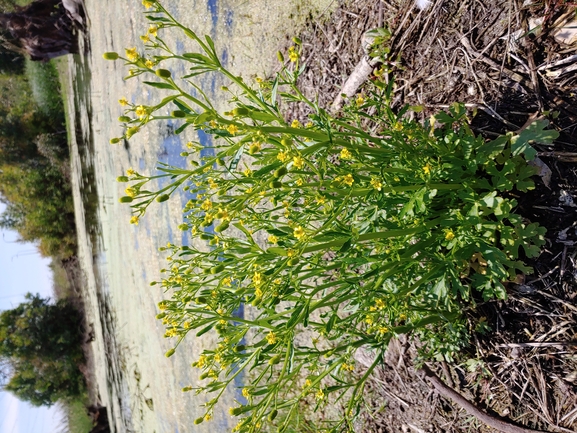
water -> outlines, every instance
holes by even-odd
[[[239,390],[231,390],[214,413],[214,421],[195,426],[192,421],[203,414],[202,396],[180,392],[183,387],[198,384],[197,372],[190,366],[204,348],[215,345],[208,333],[200,339],[187,338],[179,347],[175,355],[167,359],[164,354],[175,342],[164,338],[164,327],[153,317],[159,312],[157,305],[165,296],[158,286],[151,287],[149,283],[160,278],[159,270],[167,265],[158,248],[168,243],[187,243],[188,239],[175,229],[182,221],[182,205],[189,199],[183,194],[165,203],[152,206],[138,226],[129,225],[130,207],[117,202],[127,185],[114,181],[130,167],[144,174],[153,174],[157,160],[181,167],[184,162],[179,155],[188,140],[198,140],[209,145],[210,137],[197,137],[191,127],[180,136],[174,135],[177,123],[154,123],[123,145],[109,145],[108,140],[123,133],[117,119],[123,112],[117,101],[123,96],[135,104],[151,104],[167,95],[141,84],[141,78],[122,80],[127,73],[121,62],[106,62],[100,56],[107,51],[123,52],[126,47],[143,47],[138,38],[148,27],[140,1],[114,0],[85,0],[89,24],[88,36],[81,44],[84,55],[69,56],[68,68],[70,96],[68,106],[72,140],[71,146],[73,187],[79,239],[79,257],[86,279],[84,288],[88,319],[94,329],[94,340],[96,392],[101,404],[108,408],[112,430],[116,432],[193,432],[225,431],[237,423],[228,413],[229,407],[234,406]],[[292,36],[309,13],[318,14],[332,4],[332,0],[254,0],[242,2],[235,0],[170,0],[162,2],[175,17],[201,35],[208,34],[213,37],[223,63],[247,79],[256,76],[266,76],[276,68],[276,50],[286,35]],[[207,76],[202,79],[203,90],[212,96],[217,108],[224,109],[227,100],[218,91],[224,83],[218,76]],[[183,35],[161,30],[158,35],[180,52],[192,51],[194,47]],[[183,65],[167,64],[174,74],[183,74]]]

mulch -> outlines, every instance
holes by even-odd
[[[442,380],[485,412],[501,417],[516,425],[551,432],[572,432],[577,430],[577,213],[577,74],[577,42],[569,45],[560,40],[559,30],[576,16],[577,4],[562,0],[529,1],[513,0],[433,0],[425,11],[417,9],[412,0],[334,0],[338,5],[334,13],[325,12],[325,21],[311,22],[302,33],[303,53],[308,69],[301,77],[300,86],[307,96],[316,98],[321,106],[328,108],[363,55],[361,40],[366,30],[386,26],[392,31],[390,60],[387,65],[396,84],[394,108],[407,104],[423,106],[423,120],[454,102],[466,103],[470,111],[474,130],[488,139],[508,131],[516,131],[538,117],[547,119],[561,135],[552,146],[535,143],[541,165],[534,190],[517,196],[518,212],[529,221],[538,222],[547,229],[546,244],[538,258],[529,262],[535,272],[507,285],[508,300],[479,303],[475,314],[486,318],[490,333],[476,335],[460,361],[454,363],[438,362],[428,364]],[[437,392],[416,372],[416,343],[403,340],[392,347],[383,366],[368,385],[362,432],[494,432]],[[303,114],[296,110],[287,114],[293,118]]]

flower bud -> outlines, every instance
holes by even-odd
[[[171,113],[172,118],[173,117],[178,118],[182,118],[186,117],[186,113],[184,111],[180,110],[176,110]]]
[[[246,116],[249,114],[249,110],[245,107],[238,107],[232,110],[234,111],[232,112],[234,116]]]
[[[166,318],[167,313],[163,312],[161,313],[160,313],[156,315],[156,319],[160,319],[159,320],[164,318],[165,316]]]
[[[225,221],[220,224],[221,225],[216,226],[214,230],[215,232],[219,233],[225,230],[229,227],[229,222],[227,221]]]
[[[278,411],[277,409],[273,409],[269,415],[268,418],[269,421],[273,421],[276,417],[278,415]]]
[[[130,179],[126,176],[120,176],[116,178],[117,182],[121,182],[122,183],[130,181],[128,180]]]
[[[162,194],[156,198],[156,201],[160,203],[168,200],[171,197],[167,194]]]
[[[216,266],[211,268],[210,271],[211,274],[215,274],[219,273],[224,270],[225,266],[222,264],[220,264]]]
[[[119,122],[126,123],[132,121],[132,118],[131,118],[127,116],[120,116],[118,119]]]
[[[279,62],[284,63],[284,58],[283,54],[279,51],[277,53],[277,57],[279,61]]]
[[[171,73],[169,70],[165,69],[157,69],[156,72],[155,72],[158,77],[164,78],[166,79],[171,78]]]
[[[112,144],[117,144],[121,141],[120,140],[119,138],[114,138],[110,139],[109,143]]]
[[[168,350],[165,355],[165,357],[169,358],[170,357],[175,354],[175,349],[173,348],[169,350]]]
[[[101,56],[106,60],[117,60],[119,57],[118,53],[114,52],[106,52]]]
[[[204,418],[202,417],[200,417],[194,420],[194,424],[197,425],[201,424],[204,420]]]
[[[271,365],[275,365],[279,363],[281,359],[281,355],[279,354],[269,359],[268,364]]]
[[[268,185],[272,188],[276,188],[277,189],[282,187],[282,182],[278,181],[273,181]]]
[[[120,197],[119,200],[120,203],[131,203],[133,201],[133,197],[127,196],[122,196],[124,197]]]
[[[279,168],[274,172],[274,177],[279,178],[287,174],[288,170],[285,166],[283,166]]]
[[[289,266],[293,266],[299,263],[299,258],[297,257],[295,257],[293,258],[288,261],[288,264]]]

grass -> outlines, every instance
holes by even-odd
[[[35,101],[40,111],[44,114],[53,116],[56,115],[60,118],[55,120],[62,122],[63,104],[60,92],[60,83],[57,70],[53,62],[36,62],[26,59],[25,66],[25,73],[27,78]]]
[[[63,416],[61,432],[66,433],[86,433],[92,430],[93,426],[92,420],[87,414],[86,403],[80,400],[75,400],[73,401],[62,402],[61,405]]]

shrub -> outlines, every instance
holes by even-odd
[[[168,245],[160,250],[168,252],[169,267],[161,283],[169,297],[159,304],[159,317],[167,327],[166,336],[177,339],[174,348],[165,355],[172,356],[180,341],[191,332],[198,337],[208,332],[217,332],[219,345],[203,352],[193,365],[202,371],[203,385],[184,388],[213,394],[199,423],[209,419],[221,395],[244,372],[251,371],[251,380],[241,389],[244,402],[230,411],[240,419],[237,431],[261,431],[269,419],[286,431],[302,399],[312,399],[318,407],[341,399],[347,408],[338,417],[318,429],[334,431],[351,428],[361,400],[364,382],[380,361],[390,339],[400,334],[418,335],[424,345],[423,356],[449,359],[467,343],[470,329],[465,317],[477,300],[504,299],[507,293],[503,283],[514,279],[517,273],[531,273],[522,258],[537,256],[545,230],[514,212],[516,203],[508,191],[523,192],[533,188],[533,169],[525,163],[536,155],[529,143],[533,140],[548,141],[556,137],[542,120],[516,135],[511,133],[488,142],[472,133],[464,106],[456,104],[421,124],[407,115],[419,107],[405,107],[398,113],[390,108],[393,85],[382,81],[378,72],[373,84],[336,118],[303,95],[296,84],[304,68],[300,63],[300,40],[279,58],[284,67],[271,79],[250,84],[223,67],[210,37],[201,38],[175,20],[158,2],[150,1],[152,28],[144,39],[150,54],[141,55],[136,48],[127,49],[125,59],[132,78],[145,73],[155,79],[144,83],[171,93],[155,106],[128,105],[124,118],[127,140],[152,120],[167,119],[156,112],[171,103],[176,108],[168,118],[182,120],[178,133],[191,126],[213,136],[212,155],[200,157],[201,143],[190,142],[184,155],[194,167],[187,170],[160,164],[158,176],[150,176],[130,171],[118,181],[130,183],[121,201],[131,204],[135,225],[154,201],[164,202],[179,189],[191,193],[180,228],[193,238],[192,246]],[[209,71],[221,73],[230,82],[231,108],[222,115],[192,79]],[[164,27],[180,30],[196,44],[200,51],[176,55],[157,34]],[[353,375],[355,351],[363,345],[376,351],[375,363],[360,378]],[[283,119],[280,104],[302,103],[310,110],[307,119]],[[190,73],[179,79],[158,65],[169,59],[186,62]],[[171,180],[155,192],[155,182],[162,177]],[[193,86],[194,92],[183,91],[185,85]]]

